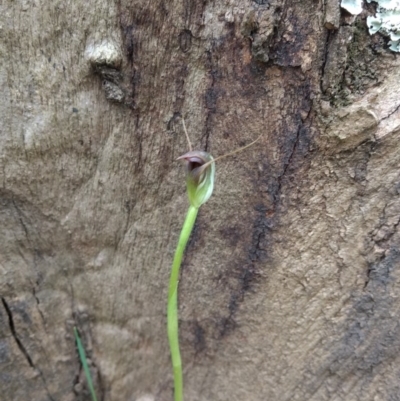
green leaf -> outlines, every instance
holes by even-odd
[[[74,333],[78,350],[79,357],[84,370],[85,375],[88,383],[89,388],[92,398],[93,401],[97,401],[97,399],[94,388],[89,367],[87,361],[86,354],[80,338],[77,330],[75,326],[74,329]]]

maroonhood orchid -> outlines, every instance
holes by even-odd
[[[207,152],[193,150],[185,126],[183,119],[182,121],[184,129],[188,142],[190,151],[179,157],[178,160],[184,160],[186,167],[186,185],[190,204],[180,235],[174,257],[169,284],[167,314],[167,328],[173,368],[174,380],[174,401],[183,401],[183,388],[182,365],[179,347],[178,324],[178,288],[180,269],[184,251],[195,223],[199,208],[209,199],[212,194],[214,186],[215,170],[215,161],[222,158],[239,152],[254,144],[258,139],[247,145],[241,148],[215,159]]]
[[[191,151],[179,157],[178,160],[184,160],[186,163],[186,182],[188,195],[190,204],[196,208],[198,208],[208,200],[213,192],[215,172],[215,165],[213,157],[208,153],[204,151]]]

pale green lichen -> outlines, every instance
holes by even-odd
[[[390,45],[389,49],[396,52],[400,52],[400,0],[367,0],[368,3],[374,2],[378,4],[376,12],[376,16],[367,16],[367,22],[368,28],[371,35],[377,32],[380,32],[385,35],[390,37],[389,45]],[[362,0],[341,0],[341,7],[347,10],[350,14],[355,15],[362,13]]]
[[[371,16],[367,17],[367,23],[369,31],[371,35],[379,31],[383,34],[390,37],[389,45],[390,45],[389,49],[396,52],[400,52],[400,0],[377,0],[378,5],[375,17]],[[373,0],[366,0],[370,3]]]
[[[355,15],[361,13],[362,9],[362,0],[342,0],[341,3],[341,7],[347,10],[350,14]]]

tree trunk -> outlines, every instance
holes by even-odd
[[[335,0],[248,0],[80,1],[5,0],[1,5],[1,78],[0,231],[0,398],[9,401],[57,401],[90,400],[73,337],[73,326],[78,327],[88,354],[99,401],[171,401],[174,395],[166,328],[166,307],[168,280],[173,254],[188,205],[183,168],[175,159],[188,150],[180,117],[184,117],[194,147],[221,156],[262,136],[255,146],[218,162],[215,192],[201,210],[184,259],[179,292],[180,339],[184,370],[184,394],[187,401],[342,400],[400,400],[400,300],[400,197],[398,138],[400,134],[399,59],[388,48],[385,36],[367,34],[366,17],[374,13],[374,4],[366,4],[359,17],[350,17]]]

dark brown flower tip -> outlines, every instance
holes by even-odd
[[[210,154],[204,151],[190,151],[179,157],[177,160],[184,160],[186,163],[187,173],[191,178],[194,182],[199,183],[201,180],[201,176],[205,169],[210,163],[213,159]]]
[[[190,151],[178,158],[178,160],[184,160],[186,164],[186,180],[189,199],[193,206],[198,207],[207,201],[211,195],[213,190],[215,171],[215,165],[214,160],[210,154],[204,151]]]

